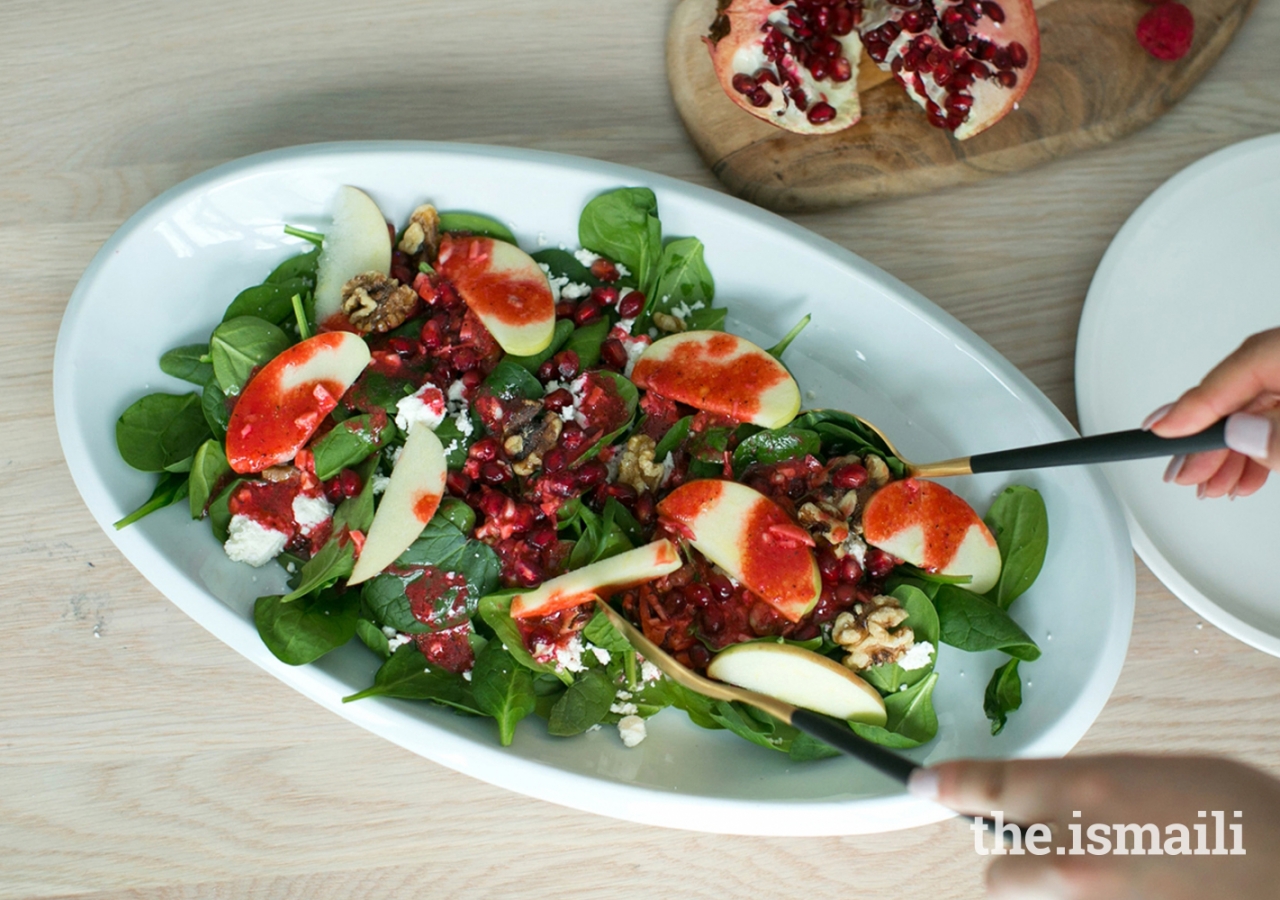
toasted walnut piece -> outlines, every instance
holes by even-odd
[[[651,438],[642,434],[636,434],[629,439],[619,458],[618,474],[617,481],[631,487],[639,493],[643,493],[647,490],[656,490],[661,484],[665,471],[664,466],[655,461],[656,442]]]
[[[835,506],[839,512],[846,520],[852,518],[858,509],[859,503],[859,496],[857,490],[851,490],[846,492],[836,500]]]
[[[841,612],[832,624],[831,639],[849,652],[843,664],[857,672],[873,666],[893,662],[901,658],[914,643],[914,633],[910,627],[899,627],[908,615],[893,598],[881,595],[874,598],[868,603],[856,605],[854,612]]]
[[[504,443],[504,449],[512,462],[513,472],[522,477],[526,477],[541,467],[543,456],[555,446],[563,428],[563,421],[558,415],[550,414],[531,421],[521,428],[519,433],[510,435]],[[512,450],[518,441],[518,449]]]
[[[418,294],[411,288],[401,284],[395,279],[377,272],[368,272],[357,276],[347,282],[342,288],[342,308],[352,326],[361,334],[389,331],[404,323],[410,316],[418,304]]]
[[[261,478],[269,482],[277,483],[286,481],[295,475],[300,471],[292,465],[288,464],[282,464],[269,467],[263,470],[260,474]]]
[[[412,255],[424,249],[424,256],[429,260],[435,260],[438,251],[440,239],[439,225],[440,217],[433,205],[425,204],[415,209],[398,245],[399,250]]]
[[[824,535],[830,543],[838,545],[847,539],[850,533],[849,523],[841,514],[839,509],[828,503],[820,502],[806,502],[797,511],[797,520],[814,535]]]
[[[684,332],[687,326],[683,319],[677,316],[655,311],[652,318],[655,326],[661,331],[668,333],[677,333]]]
[[[864,460],[864,464],[867,469],[869,477],[869,485],[873,488],[881,488],[891,480],[891,472],[883,459],[874,455],[867,455]]]

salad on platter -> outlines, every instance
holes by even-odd
[[[597,608],[606,601],[689,668],[834,716],[871,741],[903,749],[931,741],[939,728],[932,700],[940,645],[1005,654],[987,686],[984,710],[996,735],[1021,703],[1020,665],[1041,652],[1008,611],[1041,571],[1048,540],[1046,509],[1037,491],[1015,484],[999,494],[983,519],[963,499],[936,482],[912,478],[879,436],[848,412],[801,408],[801,391],[781,359],[809,317],[767,350],[727,331],[700,240],[664,236],[653,191],[624,187],[590,199],[580,215],[577,245],[522,250],[508,227],[488,216],[419,206],[400,230],[356,187],[341,187],[325,234],[284,228],[313,245],[234,297],[206,343],[172,348],[159,367],[199,390],[144,395],[121,413],[115,435],[124,462],[160,477],[151,497],[116,527],[178,502],[207,522],[231,559],[252,567],[276,562],[289,573],[289,593],[258,598],[252,617],[266,647],[285,664],[305,665],[358,637],[382,662],[369,686],[345,700],[379,697],[435,702],[465,715],[492,717],[503,746],[512,743],[519,721],[536,714],[551,735],[570,736],[610,725],[629,748],[645,738],[645,719],[672,705],[701,727],[726,730],[800,760],[837,752],[758,710],[690,693],[640,656]]]

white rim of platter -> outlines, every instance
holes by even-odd
[[[1167,181],[1140,205],[1113,239],[1090,285],[1079,328],[1076,358],[1076,386],[1082,430],[1090,434],[1136,427],[1148,413],[1189,389],[1251,333],[1280,325],[1280,310],[1275,287],[1280,278],[1280,137],[1272,134],[1227,147],[1196,162]],[[1190,608],[1213,625],[1255,648],[1280,657],[1280,608],[1274,592],[1280,569],[1275,543],[1280,515],[1280,489],[1270,482],[1259,494],[1236,501],[1196,499],[1194,490],[1161,482],[1167,460],[1142,460],[1103,467],[1125,510],[1135,549],[1152,572]]]
[[[229,563],[207,527],[173,506],[117,533],[111,524],[147,498],[154,477],[130,470],[114,450],[114,421],[128,404],[150,391],[184,392],[190,388],[161,374],[155,361],[168,348],[205,340],[230,299],[300,247],[281,230],[285,223],[323,231],[338,186],[351,183],[369,192],[391,221],[404,221],[419,202],[495,215],[507,222],[524,247],[576,245],[578,215],[589,198],[620,185],[645,185],[655,190],[666,236],[700,236],[731,330],[768,346],[806,312],[815,320],[787,353],[808,405],[854,409],[887,430],[911,459],[941,458],[1074,436],[1069,422],[1024,376],[973,333],[907,286],[839,246],[772,214],[716,192],[632,168],[544,152],[424,142],[376,142],[292,147],[228,163],[171,188],[135,214],[98,252],[69,302],[56,345],[54,387],[59,436],[77,487],[107,535],[156,588],[214,635],[293,688],[346,719],[433,761],[507,789],[571,807],[635,822],[710,832],[794,836],[882,832],[926,824],[951,815],[848,758],[801,764],[725,733],[700,730],[677,710],[651,718],[647,740],[626,750],[612,728],[565,740],[549,737],[536,719],[521,725],[512,748],[499,747],[490,721],[466,718],[430,704],[378,699],[343,705],[340,698],[370,685],[377,660],[356,641],[303,668],[286,667],[266,651],[251,621],[253,599],[280,590],[281,573]],[[1068,752],[1095,720],[1114,687],[1127,648],[1134,606],[1133,563],[1120,510],[1099,472],[1079,469],[962,478],[949,485],[981,510],[1010,482],[1040,489],[1050,510],[1051,543],[1041,579],[1012,611],[1045,652],[1039,661],[1023,665],[1024,705],[994,739],[982,711],[982,690],[1003,655],[943,649],[938,658],[938,739],[909,753],[924,763],[962,756],[1055,756]]]

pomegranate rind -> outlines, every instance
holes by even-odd
[[[1176,61],[1186,55],[1193,43],[1195,22],[1193,14],[1184,4],[1176,2],[1163,2],[1147,12],[1139,21],[1136,31],[1137,42],[1152,56],[1163,61]]]
[[[718,80],[730,100],[753,116],[788,131],[805,134],[830,134],[846,129],[859,121],[861,114],[857,85],[857,71],[863,46],[855,29],[844,36],[832,35],[841,45],[841,56],[848,61],[851,75],[843,82],[827,78],[819,80],[789,51],[775,64],[765,54],[766,23],[772,23],[789,38],[794,36],[785,14],[795,3],[775,5],[768,0],[723,0],[709,36],[702,38],[708,47]],[[765,67],[786,69],[798,82],[805,95],[805,110],[793,102],[781,85],[762,81],[757,85],[770,97],[767,105],[755,106],[748,95],[734,87],[734,76],[741,75],[752,77]],[[831,120],[818,123],[810,120],[809,111],[818,103],[824,103],[835,109]]]

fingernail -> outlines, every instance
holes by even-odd
[[[1196,493],[1197,499],[1205,499],[1207,492],[1207,483],[1202,483],[1197,486],[1197,490]]]
[[[1175,404],[1167,403],[1154,411],[1146,417],[1141,426],[1141,430],[1148,430],[1168,414]]]
[[[1183,454],[1173,457],[1167,467],[1163,476],[1163,481],[1167,483],[1171,482],[1177,477],[1186,461],[1187,455]]]
[[[916,768],[909,777],[907,787],[910,794],[919,798],[937,802],[939,794],[939,777],[937,771],[929,768]]]
[[[1229,448],[1252,458],[1264,458],[1268,455],[1272,426],[1271,420],[1266,417],[1244,413],[1235,413],[1228,417],[1225,430],[1225,442]]]

